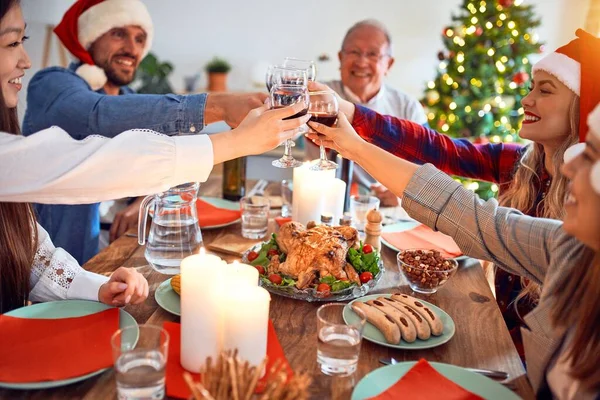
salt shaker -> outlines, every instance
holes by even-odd
[[[372,209],[367,212],[366,217],[365,232],[366,236],[365,240],[365,244],[370,244],[374,248],[375,248],[379,251],[381,247],[380,237],[382,231],[381,227],[383,218],[381,214],[378,210]]]

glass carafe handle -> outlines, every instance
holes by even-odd
[[[146,229],[149,210],[150,207],[153,203],[155,195],[149,195],[144,198],[141,204],[139,209],[138,226],[138,242],[140,245],[144,245],[146,241]]]

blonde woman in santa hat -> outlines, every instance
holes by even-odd
[[[273,148],[292,135],[294,129],[302,125],[309,117],[283,121],[300,110],[303,104],[278,110],[255,109],[233,130],[223,134],[171,137],[147,130],[126,131],[112,139],[98,136],[89,137],[82,141],[75,140],[59,127],[49,128],[28,137],[20,136],[16,108],[21,87],[20,79],[31,64],[23,45],[25,38],[25,24],[18,0],[1,0],[0,6],[0,314],[25,305],[27,301],[45,301],[65,299],[82,299],[99,301],[111,305],[139,304],[148,297],[148,282],[135,269],[119,267],[109,278],[86,271],[63,249],[55,247],[45,230],[37,224],[29,202],[78,204],[163,191],[170,187],[192,181],[205,181],[213,165],[243,155],[258,154]],[[123,160],[127,160],[127,167],[123,168]]]
[[[331,128],[309,121],[311,128],[325,136],[324,144],[361,165],[371,175],[403,199],[403,206],[410,216],[433,229],[452,236],[465,255],[494,262],[496,266],[528,279],[544,287],[538,306],[524,318],[525,324],[521,329],[527,364],[527,376],[540,399],[596,399],[600,393],[600,370],[597,365],[600,356],[600,105],[589,117],[590,133],[585,144],[581,143],[565,152],[567,164],[562,166],[563,175],[569,182],[570,196],[565,203],[564,225],[559,220],[529,217],[514,209],[499,206],[496,199],[483,201],[475,194],[430,164],[419,166],[387,152],[361,138],[353,128],[343,113],[338,114],[338,127]],[[309,137],[317,143],[320,139],[313,134]]]
[[[499,200],[501,205],[515,208],[531,216],[560,219],[564,216],[564,201],[567,187],[566,178],[560,172],[564,150],[584,137],[586,130],[585,118],[600,98],[600,40],[579,29],[576,39],[547,56],[534,65],[530,93],[522,100],[525,116],[519,135],[534,142],[526,146],[505,143],[475,144],[463,139],[454,139],[412,122],[378,114],[366,108],[340,100],[340,109],[344,111],[355,129],[363,139],[407,160],[421,164],[429,162],[448,174],[463,176],[497,183],[500,187]],[[539,286],[525,282],[526,290],[523,294],[521,278],[498,269],[496,276],[496,299],[519,352],[523,356],[520,328],[524,316],[533,309],[539,297]]]

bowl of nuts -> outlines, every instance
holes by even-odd
[[[437,250],[412,249],[408,249],[399,252],[397,256],[397,261],[399,269],[408,282],[412,290],[419,293],[430,294],[434,293],[449,280],[456,271],[458,267],[457,261],[453,259],[445,259]]]

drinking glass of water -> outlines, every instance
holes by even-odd
[[[283,217],[291,217],[292,215],[293,184],[291,180],[281,180],[281,196],[282,200],[281,215]]]
[[[112,346],[118,396],[119,400],[163,399],[165,395],[165,368],[168,354],[169,336],[165,330],[158,326],[146,325],[130,326],[119,330],[113,334],[111,341]]]
[[[249,197],[243,197],[240,201],[242,216],[242,237],[250,239],[260,239],[266,236],[268,229],[268,224],[270,208],[270,203],[267,197],[260,196],[253,196]]]
[[[349,306],[345,304],[335,303],[322,305],[317,311],[317,331],[318,335],[317,360],[321,367],[321,371],[326,375],[347,376],[353,374],[356,370],[359,357],[363,330],[366,322],[366,315],[359,310],[354,311],[359,317],[357,321],[351,324],[344,323],[343,314],[344,308]]]

